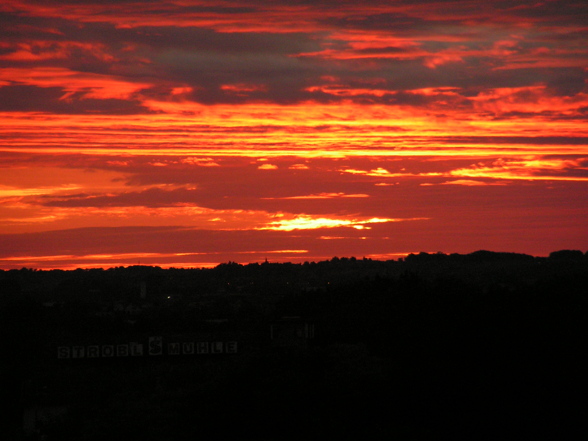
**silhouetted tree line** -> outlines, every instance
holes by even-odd
[[[482,439],[569,438],[576,432],[586,434],[585,421],[587,382],[586,344],[588,335],[588,256],[580,251],[561,250],[543,259],[522,254],[481,251],[467,255],[418,253],[396,262],[337,257],[325,262],[241,264],[229,262],[210,269],[167,269],[139,266],[104,270],[38,271],[27,269],[0,272],[0,302],[4,359],[2,385],[10,411],[4,415],[10,439],[38,439],[40,435],[25,436],[20,430],[21,413],[27,405],[67,404],[69,415],[42,428],[46,440],[149,439],[239,439],[330,439],[354,436],[372,439],[431,439],[443,434],[458,438]],[[75,338],[192,331],[239,332],[252,343],[234,357],[149,361],[141,360],[124,363],[62,363],[46,350],[55,343]],[[316,337],[308,350],[271,349],[268,324],[284,316],[300,316],[316,324]],[[112,304],[143,301],[150,306],[131,319],[126,314],[95,314]],[[141,299],[141,284],[146,287],[146,298]],[[210,324],[207,319],[230,319]]]

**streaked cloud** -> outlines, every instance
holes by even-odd
[[[354,228],[360,230],[365,229],[369,229],[371,224],[403,221],[412,220],[425,220],[423,219],[388,219],[384,218],[356,219],[340,219],[320,217],[316,217],[305,215],[299,215],[299,216],[281,219],[271,222],[267,226],[259,228],[263,230],[268,229],[286,231],[312,229],[348,227]]]
[[[369,170],[347,169],[341,169],[345,173],[379,178],[436,177],[454,177],[517,180],[588,181],[588,158],[568,159],[529,156],[525,157],[500,158],[492,161],[482,161],[463,168],[432,172],[412,172],[402,169],[397,172],[391,172],[383,168]],[[488,185],[482,181],[464,180],[455,180],[447,183],[458,183],[462,185]]]
[[[322,199],[345,198],[366,198],[370,196],[366,194],[355,194],[333,193],[318,193],[320,194],[315,194],[299,196],[286,196],[279,198],[262,198],[265,199],[287,199],[294,200],[298,199],[302,200],[307,199]]]
[[[426,183],[419,184],[423,186],[438,185],[457,185],[474,187],[476,186],[499,185],[507,185],[502,182],[487,182],[479,180],[457,179],[459,180],[446,181],[438,184]]]

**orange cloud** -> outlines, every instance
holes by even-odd
[[[493,161],[489,163],[483,162],[468,167],[449,170],[441,172],[409,172],[405,171],[391,172],[383,168],[379,168],[371,170],[342,169],[341,172],[372,177],[382,178],[423,177],[421,178],[439,177],[487,178],[491,179],[522,180],[588,181],[588,173],[578,174],[574,172],[588,171],[588,167],[584,166],[586,158],[574,159],[549,159],[537,156],[529,156],[527,157],[512,157]],[[489,185],[489,183],[482,181],[474,181],[470,179],[459,179],[446,182],[443,184],[450,184],[474,186]],[[434,185],[428,183],[420,185]],[[383,182],[376,184],[382,186]]]
[[[477,186],[500,185],[506,185],[505,183],[497,182],[489,182],[472,180],[464,179],[460,179],[456,180],[443,182],[439,184],[423,183],[419,185],[425,186],[436,185],[450,185],[473,186],[473,187]]]
[[[562,174],[560,173],[570,169],[583,170],[588,171],[588,167],[580,167],[580,160],[571,160],[549,159],[530,157],[531,158],[509,159],[502,159],[495,161],[488,165],[482,164],[469,168],[459,169],[450,171],[448,175],[462,177],[516,180],[536,180],[559,181],[569,181],[588,182],[588,176],[582,176]]]
[[[61,87],[66,93],[60,98],[67,101],[76,93],[80,93],[82,99],[94,98],[99,99],[113,98],[118,99],[126,99],[140,90],[151,86],[151,84],[143,82],[130,82],[122,78],[111,75],[78,72],[63,68],[47,67],[38,67],[33,70],[25,68],[0,68],[0,81],[4,81],[41,87]]]
[[[561,96],[553,96],[544,84],[525,87],[488,89],[471,98],[474,103],[477,110],[481,112],[489,111],[496,114],[500,114],[510,112],[526,112],[539,114],[546,111],[567,113],[572,115],[579,110],[588,106],[588,93],[578,93],[571,97]]]
[[[366,194],[356,194],[334,193],[318,193],[320,194],[315,194],[300,196],[286,196],[282,197],[262,198],[265,199],[280,199],[285,200],[289,199],[291,200],[300,199],[304,200],[305,199],[322,199],[345,198],[366,198],[370,196]]]

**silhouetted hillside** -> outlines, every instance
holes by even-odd
[[[242,265],[231,262],[209,269],[167,269],[139,266],[104,270],[42,271],[27,269],[0,272],[0,302],[4,354],[3,385],[11,412],[5,415],[10,439],[87,440],[226,438],[230,437],[268,439],[331,439],[354,435],[369,438],[429,439],[441,435],[479,439],[564,436],[584,427],[586,382],[585,348],[588,335],[588,256],[580,251],[562,250],[544,259],[521,254],[480,251],[468,255],[419,253],[398,261],[343,258],[301,264],[271,263]],[[100,357],[58,358],[58,348],[116,347],[118,343],[145,342],[157,335],[165,342],[236,342],[239,350],[219,355],[172,355],[172,345],[159,357],[149,356],[146,342],[143,357]],[[278,331],[286,336],[276,345]]]

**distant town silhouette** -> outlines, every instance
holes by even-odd
[[[445,436],[474,439],[518,439],[556,437],[564,439],[585,428],[586,364],[585,356],[588,333],[588,253],[577,250],[559,250],[544,258],[515,253],[480,251],[469,254],[420,253],[389,261],[339,256],[322,262],[239,264],[231,261],[206,270],[142,266],[50,271],[30,269],[0,271],[0,301],[3,345],[2,388],[7,412],[4,416],[6,440],[83,440],[284,439],[334,439],[348,436],[369,439],[430,439]]]

